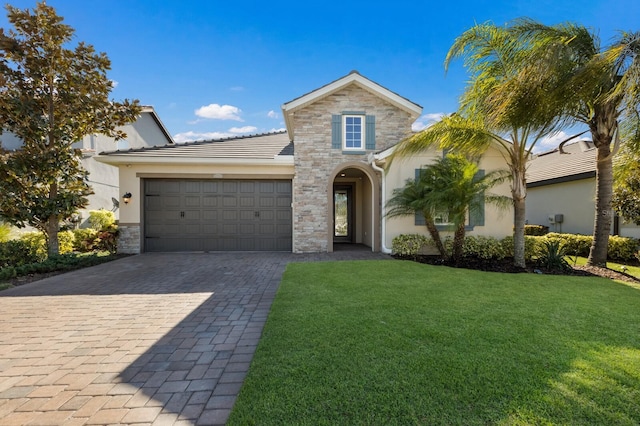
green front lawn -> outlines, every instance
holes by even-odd
[[[250,369],[228,424],[280,425],[285,424],[329,425],[340,424],[384,425],[433,424],[640,424],[640,289],[605,279],[527,274],[500,274],[433,266],[404,261],[356,261],[289,264]]]

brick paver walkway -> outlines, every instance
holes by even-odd
[[[338,251],[332,254],[297,255],[285,253],[209,253],[145,254],[54,277],[0,292],[0,425],[73,425],[96,424],[213,425],[225,423],[247,372],[285,266],[292,261],[389,258],[369,251]]]

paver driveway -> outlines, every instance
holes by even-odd
[[[297,255],[286,253],[209,253],[145,254],[49,278],[0,293],[0,425],[148,424],[159,425],[225,424],[247,371],[286,264],[292,261],[381,258],[389,257],[365,251],[310,255]]]

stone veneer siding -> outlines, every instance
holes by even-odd
[[[140,224],[119,224],[118,229],[119,229],[118,250],[119,253],[130,254],[137,254],[141,253],[141,241]]]
[[[412,119],[409,114],[357,85],[353,84],[296,112],[293,117],[295,151],[294,152],[295,176],[293,180],[293,222],[294,244],[293,251],[297,253],[314,252],[327,252],[329,247],[328,232],[329,215],[332,213],[328,204],[329,176],[336,167],[345,162],[361,161],[367,165],[368,153],[381,151],[394,145],[410,134]],[[363,111],[367,115],[375,115],[376,148],[361,154],[343,154],[341,149],[331,149],[331,118],[333,114],[341,114],[346,111]]]

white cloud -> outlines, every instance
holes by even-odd
[[[271,110],[267,113],[267,117],[274,119],[276,119],[280,116],[275,111]]]
[[[245,89],[244,87],[240,86],[232,86],[234,87],[230,87],[229,90],[238,92],[240,91],[244,91]]]
[[[243,121],[240,117],[241,110],[237,107],[229,105],[210,104],[210,105],[199,107],[195,112],[196,116],[203,118],[209,119],[224,120],[228,120]]]
[[[281,128],[275,129],[277,128],[273,128],[268,132],[271,133],[277,133],[286,131],[286,128]]]
[[[248,133],[255,132],[257,131],[257,127],[253,126],[246,126],[242,127],[233,127],[229,129],[229,132],[236,134]]]
[[[539,141],[534,148],[534,152],[537,153],[549,151],[557,148],[561,142],[574,135],[573,134],[569,134],[563,131],[558,131],[560,132],[553,133],[546,136]],[[587,137],[582,136],[574,139],[568,143],[576,142],[580,140],[591,140]]]
[[[187,132],[179,133],[174,135],[173,138],[176,143],[182,143],[196,141],[218,139],[226,138],[236,136],[232,133],[226,132],[197,132],[189,131]]]
[[[119,84],[118,81],[114,80],[110,80],[111,82],[112,88],[116,88],[118,85]]]
[[[427,113],[418,118],[412,125],[412,130],[416,132],[423,130],[441,119],[446,113]]]

